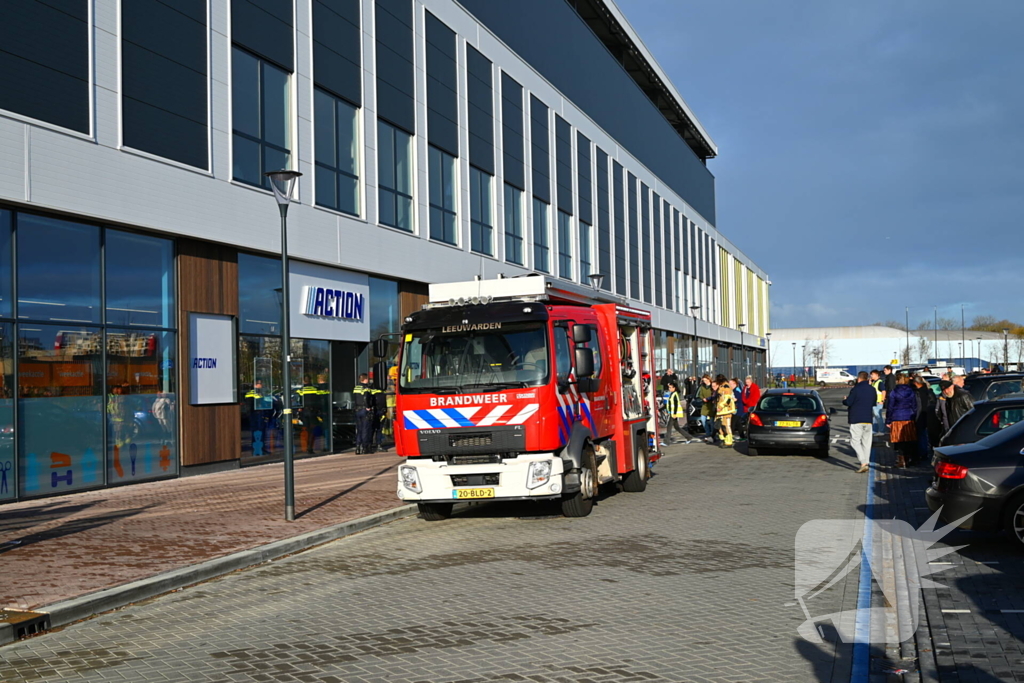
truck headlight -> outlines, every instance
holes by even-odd
[[[526,487],[529,489],[534,489],[547,483],[550,479],[552,464],[552,460],[543,460],[530,463],[528,474]]]
[[[402,486],[414,493],[422,493],[422,488],[417,469],[411,466],[402,466],[399,470],[399,475]]]

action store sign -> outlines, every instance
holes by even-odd
[[[369,281],[366,275],[344,270],[298,261],[289,261],[290,273],[291,337],[296,338],[362,342],[369,342]]]
[[[190,403],[194,405],[237,403],[235,361],[236,345],[235,320],[233,316],[210,314],[190,313],[189,345]]]

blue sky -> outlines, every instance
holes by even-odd
[[[909,305],[912,326],[931,317],[934,305],[942,315],[959,319],[962,303],[968,320],[981,313],[1024,322],[1024,3],[1019,0],[993,0],[972,4],[947,0],[765,1],[759,0],[615,0],[719,147],[720,157],[708,162],[716,177],[718,228],[770,274],[773,327],[855,325],[902,318]]]

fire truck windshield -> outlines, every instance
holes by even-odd
[[[405,336],[399,387],[405,392],[416,393],[482,392],[507,388],[543,385],[548,381],[549,371],[546,328],[543,323],[502,323],[487,329],[466,329],[486,326],[470,325],[457,330],[442,327],[411,332]]]

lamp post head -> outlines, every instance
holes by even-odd
[[[1004,335],[1007,335],[1009,331],[1008,329],[1003,329],[1002,331]]]
[[[594,289],[600,289],[604,278],[604,274],[600,273],[591,273],[587,276],[590,281],[591,285]]]
[[[772,334],[771,332],[766,332],[768,333],[765,333],[766,338],[769,338],[773,335]]]
[[[277,171],[271,171],[264,174],[269,180],[276,200],[279,206],[286,207],[290,202],[293,189],[297,178],[302,175],[300,172],[291,170],[279,170]]]
[[[700,310],[700,306],[696,305],[692,306],[690,306],[689,309],[695,313]]]
[[[745,329],[746,323],[738,323],[737,326],[741,331],[742,331],[744,327]]]

